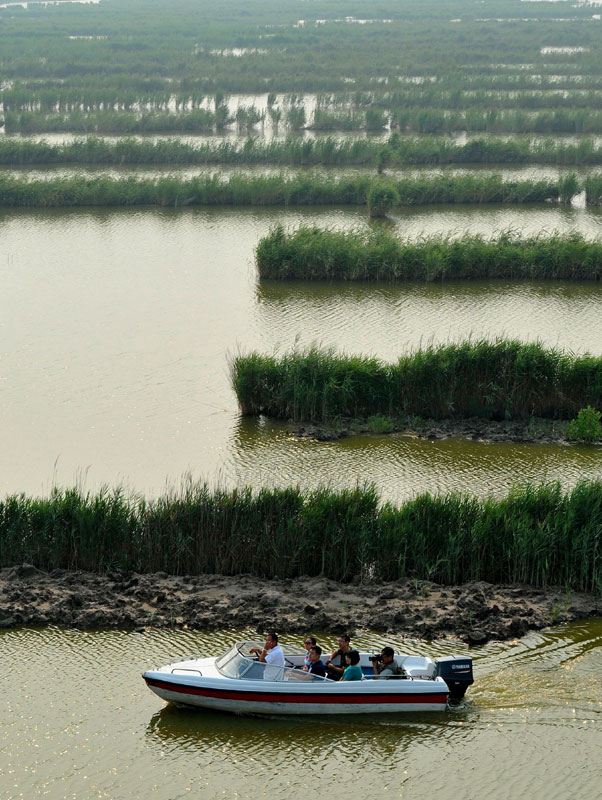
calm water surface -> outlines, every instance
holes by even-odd
[[[257,638],[253,632],[227,632],[219,635],[173,631],[141,633],[14,630],[0,633],[0,656],[4,671],[0,741],[0,797],[85,800],[89,798],[177,800],[188,797],[277,798],[316,791],[365,797],[415,798],[419,794],[434,797],[567,799],[596,800],[599,796],[599,751],[602,732],[602,620],[596,620],[531,634],[518,642],[496,643],[471,651],[475,664],[475,681],[463,708],[441,714],[396,716],[385,720],[358,718],[344,720],[240,717],[214,712],[180,710],[166,706],[147,689],[139,676],[146,668],[192,653],[212,656],[239,638]],[[402,651],[436,655],[467,651],[464,645],[450,641],[429,645],[390,636],[386,641]],[[364,635],[353,640],[361,648],[381,647],[386,639]],[[320,637],[323,644],[333,644],[329,637]]]
[[[236,353],[257,349],[271,353],[314,343],[344,351],[371,354],[391,360],[417,346],[473,337],[511,336],[579,352],[602,353],[600,287],[596,284],[474,282],[437,285],[258,284],[252,250],[277,220],[291,227],[305,222],[347,228],[369,224],[361,210],[313,209],[193,209],[183,210],[135,210],[20,211],[0,214],[0,400],[1,404],[0,495],[10,492],[46,493],[53,484],[72,485],[77,479],[90,489],[119,483],[146,494],[160,493],[168,482],[178,484],[184,473],[229,485],[287,483],[346,485],[375,480],[384,496],[395,501],[424,490],[464,489],[475,493],[505,492],[515,480],[561,478],[568,486],[581,477],[601,477],[601,453],[597,448],[490,445],[467,442],[422,442],[400,437],[361,437],[332,444],[290,442],[284,426],[240,417],[229,381],[228,361]],[[467,230],[488,235],[510,227],[525,233],[578,230],[591,239],[599,234],[602,215],[592,210],[543,206],[525,208],[444,206],[410,211],[393,222],[397,233],[411,237],[434,232],[457,234]]]
[[[198,165],[194,166],[180,165],[128,165],[111,167],[105,165],[84,164],[80,165],[15,167],[0,166],[0,175],[30,180],[52,180],[58,178],[72,178],[82,176],[93,178],[105,175],[118,179],[131,176],[141,178],[157,178],[172,175],[184,180],[200,176],[216,176],[226,181],[231,175],[266,176],[284,176],[314,174],[335,179],[341,176],[374,175],[374,167],[348,167],[321,165],[316,167],[292,167],[286,168],[276,165]],[[420,168],[410,167],[386,170],[386,175],[391,178],[409,178],[457,175],[478,176],[499,175],[505,180],[555,181],[568,173],[574,173],[584,179],[593,171],[588,167],[560,167],[548,165],[491,165],[486,167],[478,166],[444,166]],[[583,205],[576,197],[574,201],[576,206]]]
[[[172,132],[166,133],[98,134],[101,139],[109,141],[121,141],[125,138],[133,138],[145,141],[176,140],[194,145],[209,143],[218,144],[223,141],[243,143],[249,138],[282,141],[291,136],[302,140],[331,138],[340,141],[363,139],[376,142],[387,142],[391,135],[391,131],[387,129],[380,131],[331,131],[303,130],[291,132],[285,124],[280,124],[276,130],[266,118],[264,125],[259,124],[250,134],[244,129],[239,131],[236,126],[231,126],[218,133],[214,132],[194,134]],[[597,147],[602,143],[602,136],[587,134],[580,135],[555,133],[550,135],[528,134],[488,134],[480,132],[468,133],[464,131],[453,132],[436,138],[450,141],[462,146],[474,139],[489,139],[505,141],[522,141],[537,144],[547,141],[552,141],[562,144],[578,144],[585,140]],[[28,141],[46,141],[52,144],[59,144],[85,138],[89,135],[84,132],[52,132],[28,134],[7,133],[0,126],[0,136]],[[432,134],[409,133],[400,135],[407,139],[417,139],[432,140]],[[235,98],[230,105],[234,114],[240,102]],[[247,102],[242,98],[239,105],[251,106],[252,101]],[[311,123],[311,115],[307,118]]]

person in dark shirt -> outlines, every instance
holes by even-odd
[[[304,660],[304,663],[302,667],[305,671],[309,671],[311,665],[310,656],[309,652],[311,647],[317,645],[317,641],[315,637],[311,636],[306,636],[304,643],[306,648],[306,652]]]
[[[346,667],[345,655],[352,649],[350,643],[350,636],[347,634],[343,634],[338,637],[338,649],[333,652],[326,663],[327,673],[328,677],[334,680],[340,680]]]
[[[322,650],[319,646],[315,645],[309,648],[309,656],[310,662],[309,673],[324,677],[326,676],[326,668],[321,659]]]
[[[395,653],[392,647],[387,646],[382,649],[380,658],[371,659],[374,669],[375,678],[384,679],[388,679],[396,677],[405,677],[405,672],[396,662],[394,657]]]

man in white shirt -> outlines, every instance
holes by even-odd
[[[278,642],[278,635],[274,632],[269,632],[266,637],[265,644],[263,649],[255,648],[251,648],[249,653],[259,655],[259,661],[267,665],[264,671],[263,680],[279,680],[282,676],[282,668],[285,664],[285,659],[283,651]]]

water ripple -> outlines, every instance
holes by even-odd
[[[467,775],[472,796],[504,797],[540,794],[554,798],[557,786],[580,788],[578,796],[593,799],[598,776],[596,759],[601,721],[602,621],[594,621],[530,635],[520,642],[494,643],[474,651],[476,683],[463,707],[443,714],[409,714],[386,718],[257,718],[163,707],[139,678],[143,669],[192,653],[207,655],[225,648],[236,638],[256,638],[254,631],[225,630],[214,634],[192,631],[151,631],[141,634],[116,631],[89,633],[57,629],[1,631],[0,654],[8,679],[3,686],[2,707],[0,797],[36,799],[46,796],[99,797],[121,800],[154,796],[166,800],[197,794],[206,797],[255,797],[263,792],[279,797],[284,787],[310,792],[318,780],[322,792],[349,791],[371,797],[386,791],[396,797],[417,793],[466,792]],[[454,639],[428,644],[404,638],[362,633],[353,642],[361,648],[379,648],[386,642],[405,652],[449,653],[469,651]],[[334,646],[334,636],[321,636],[324,647]],[[299,636],[284,639],[299,644]]]
[[[232,452],[225,466],[225,477],[230,481],[241,485],[270,486],[298,485],[308,490],[322,485],[351,487],[374,481],[383,498],[397,503],[420,492],[442,493],[453,490],[481,495],[491,494],[499,496],[507,493],[517,480],[538,482],[559,479],[567,487],[584,478],[600,478],[602,466],[597,450],[585,447],[566,447],[559,458],[558,446],[493,444],[454,439],[433,441],[412,439],[399,435],[377,436],[355,436],[333,442],[295,441],[286,433],[286,426],[245,418],[239,422],[232,444]]]
[[[5,425],[0,465],[1,492],[45,492],[53,485],[71,485],[78,480],[90,489],[122,482],[146,494],[155,495],[188,471],[209,480],[222,475],[232,483],[269,483],[272,476],[306,484],[309,477],[340,484],[350,480],[378,480],[389,499],[405,497],[419,487],[430,490],[507,488],[510,474],[524,480],[557,477],[570,485],[580,473],[590,476],[596,472],[592,459],[580,448],[541,450],[534,456],[493,448],[496,458],[484,458],[485,448],[452,453],[450,446],[412,443],[323,446],[319,448],[266,439],[262,443],[238,432],[238,410],[228,374],[228,355],[252,349],[272,352],[316,342],[348,352],[370,353],[390,361],[420,345],[473,337],[506,335],[599,354],[602,317],[598,285],[482,283],[392,287],[258,283],[252,258],[257,241],[278,221],[287,226],[316,224],[346,229],[369,225],[363,209],[253,209],[1,210],[3,256],[0,265],[4,303],[0,349],[3,370],[0,388]],[[411,209],[397,220],[399,232],[415,238],[423,232],[477,230],[488,234],[511,227],[528,232],[575,227],[591,238],[599,235],[600,211],[536,207]],[[363,475],[363,456],[368,455],[369,473]]]

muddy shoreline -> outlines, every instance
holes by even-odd
[[[588,617],[602,617],[602,597],[553,589],[542,590],[527,586],[493,585],[478,581],[460,586],[442,586],[426,581],[403,580],[380,584],[339,584],[325,578],[261,579],[249,575],[229,576],[212,575],[175,577],[165,574],[110,573],[102,575],[78,571],[57,570],[47,573],[25,564],[0,570],[0,628],[62,626],[87,630],[114,629],[185,628],[203,630],[255,628],[259,633],[272,628],[282,633],[330,632],[372,630],[429,639],[453,636],[473,645],[519,637],[531,630]]]
[[[367,420],[342,420],[333,425],[299,423],[287,422],[287,434],[293,438],[320,441],[334,441],[356,434],[376,434],[380,435],[397,434],[412,438],[431,440],[444,440],[452,438],[459,438],[487,443],[499,442],[514,443],[569,445],[573,443],[567,437],[568,421],[533,418],[526,420],[499,421],[476,418],[448,420],[413,419],[409,421],[386,417],[385,429],[375,429],[375,423]]]

